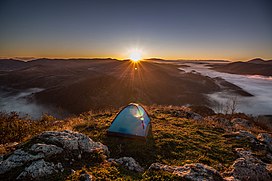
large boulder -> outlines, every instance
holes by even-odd
[[[158,163],[153,163],[149,168],[149,170],[160,170],[169,172],[180,177],[183,179],[194,181],[206,180],[213,181],[219,181],[223,180],[223,179],[218,171],[211,167],[200,163],[190,164],[186,164],[183,166],[171,166]]]
[[[95,151],[101,150],[104,154],[109,154],[108,147],[99,142],[95,142],[93,141],[87,136],[83,134],[66,130],[66,131],[61,132],[51,131],[45,132],[39,135],[37,138],[47,143],[47,144],[51,144],[62,147],[65,150],[78,152],[79,151],[83,153],[91,153]]]
[[[128,168],[129,170],[138,172],[142,172],[145,170],[139,165],[140,164],[133,159],[135,158],[129,157],[120,157],[122,158],[114,159],[112,158],[108,159],[109,162],[116,163],[120,164]]]
[[[236,159],[231,167],[230,166],[230,171],[224,173],[227,177],[226,176],[226,180],[242,180],[253,181],[257,180],[268,181],[272,180],[271,172],[267,169],[269,165],[268,165],[264,163],[260,160],[256,158],[252,155],[251,151],[248,151],[241,148],[237,148],[236,150],[240,158]]]
[[[78,161],[80,163],[86,159],[97,159],[94,161],[102,161],[98,158],[105,158],[109,154],[108,147],[99,142],[95,142],[87,136],[83,134],[75,132],[69,131],[47,131],[49,132],[44,132],[23,144],[16,150],[12,153],[4,156],[2,161],[0,163],[0,180],[5,178],[6,179],[13,180],[17,178],[20,179],[26,179],[28,178],[36,180],[46,176],[46,177],[64,170],[66,165],[71,165],[74,161]]]

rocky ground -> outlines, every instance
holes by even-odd
[[[211,110],[203,112],[198,109],[183,107],[170,107],[155,106],[147,107],[152,123],[152,129],[146,141],[133,140],[107,136],[106,131],[118,111],[98,113],[86,113],[78,117],[65,120],[57,120],[51,117],[41,120],[42,124],[37,123],[32,126],[15,116],[1,115],[1,120],[9,121],[8,125],[1,122],[1,130],[6,139],[1,139],[1,150],[2,154],[0,165],[0,180],[114,180],[118,179],[129,180],[231,180],[272,180],[272,140],[269,127],[264,127],[252,118],[243,114],[225,115],[214,114]],[[26,126],[36,131],[29,134],[17,134],[6,127],[13,127],[13,131],[20,121],[24,122],[21,126],[21,132],[27,132]]]

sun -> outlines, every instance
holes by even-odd
[[[137,50],[133,51],[130,53],[130,60],[131,60],[136,63],[137,62],[138,62],[142,59],[142,55],[140,51],[135,51]]]

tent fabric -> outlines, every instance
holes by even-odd
[[[138,104],[132,103],[130,104],[120,111],[113,121],[108,131],[109,134],[122,136],[131,137],[146,137],[148,133],[150,121],[150,119],[143,107]]]

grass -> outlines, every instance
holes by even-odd
[[[4,154],[8,152],[13,150],[14,148],[13,146],[17,144],[18,143],[23,142],[40,133],[44,131],[53,130],[59,130],[72,129],[74,125],[78,124],[82,121],[78,118],[71,118],[67,120],[58,120],[52,116],[44,114],[41,118],[42,119],[36,120],[34,121],[27,117],[20,118],[18,114],[15,112],[11,112],[10,114],[4,113],[0,113],[0,154]]]
[[[117,158],[123,156],[133,156],[142,166],[147,167],[152,163],[157,162],[173,165],[183,165],[187,163],[192,163],[199,162],[210,165],[220,170],[223,170],[231,164],[236,158],[236,156],[233,151],[233,147],[246,147],[250,145],[244,140],[237,141],[236,139],[225,138],[224,135],[226,133],[224,129],[184,118],[180,118],[172,115],[170,110],[167,115],[167,113],[154,110],[155,114],[151,111],[150,116],[152,120],[152,132],[146,142],[128,139],[122,139],[114,137],[108,137],[106,133],[107,129],[114,118],[115,114],[99,114],[92,116],[84,114],[80,118],[87,121],[74,127],[74,130],[81,132],[89,136],[95,141],[99,141],[108,146],[111,152],[111,157]]]
[[[239,140],[232,137],[226,137],[227,131],[222,125],[210,122],[190,120],[176,114],[177,110],[181,110],[184,108],[176,107],[167,107],[158,106],[154,107],[146,107],[150,116],[152,125],[150,133],[146,141],[135,140],[116,137],[108,137],[107,130],[118,111],[117,110],[109,112],[96,113],[88,112],[77,117],[65,120],[57,120],[52,117],[44,117],[39,121],[23,120],[15,115],[1,115],[1,132],[4,131],[3,136],[1,133],[1,143],[3,144],[14,141],[20,142],[28,139],[32,136],[46,130],[61,130],[68,129],[86,134],[95,141],[99,141],[108,146],[111,158],[117,158],[127,156],[132,157],[146,169],[154,162],[159,162],[165,164],[181,166],[188,163],[202,163],[213,167],[221,172],[225,171],[233,162],[237,157],[234,148],[251,148],[251,143],[244,139]],[[81,172],[86,172],[92,175],[98,180],[153,180],[157,179],[164,180],[168,180],[177,179],[177,177],[166,172],[150,171],[146,171],[143,173],[136,173],[128,170],[123,167],[104,162],[99,164],[84,165],[73,174],[68,176],[66,180],[75,180],[79,178]]]

